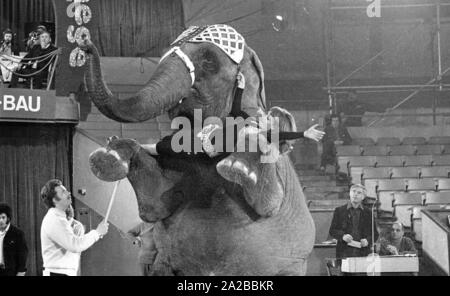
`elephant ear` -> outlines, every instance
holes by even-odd
[[[240,65],[240,70],[244,76],[246,82],[245,89],[243,93],[242,98],[241,109],[249,115],[256,117],[259,115],[258,111],[261,110],[265,113],[266,109],[265,93],[264,82],[264,74],[263,67],[260,60],[254,50],[247,46],[245,46],[244,57]]]

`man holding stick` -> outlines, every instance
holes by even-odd
[[[44,276],[76,276],[79,262],[71,253],[81,253],[90,247],[108,232],[108,225],[107,220],[100,222],[97,228],[84,235],[78,236],[74,233],[66,216],[66,210],[71,204],[71,193],[65,188],[60,180],[54,179],[47,182],[41,190],[41,197],[43,201],[49,209],[43,220],[41,228],[41,245],[44,269]]]

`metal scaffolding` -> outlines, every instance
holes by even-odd
[[[441,26],[441,8],[444,6],[450,6],[450,3],[443,3],[442,0],[437,0],[433,3],[393,4],[386,4],[382,3],[381,9],[403,8],[406,9],[427,7],[436,9],[436,16],[434,33],[435,37],[431,39],[433,78],[423,84],[394,84],[372,85],[363,85],[341,86],[352,77],[392,48],[386,47],[371,57],[365,62],[336,82],[336,64],[333,50],[335,42],[333,29],[334,25],[333,12],[343,10],[361,9],[366,10],[367,6],[333,6],[333,0],[328,0],[327,10],[324,13],[324,17],[327,21],[324,27],[326,63],[326,78],[327,86],[323,89],[327,91],[330,110],[330,114],[337,111],[337,104],[336,99],[337,93],[340,93],[352,90],[357,90],[363,92],[402,92],[407,91],[411,93],[400,100],[401,101],[385,112],[382,117],[393,111],[422,91],[433,91],[437,94],[433,102],[433,124],[436,125],[436,114],[437,98],[443,91],[450,90],[450,84],[443,84],[442,77],[450,71],[450,67],[443,70],[442,61]],[[368,125],[371,126],[380,120],[374,120]],[[437,64],[435,62],[435,49],[437,52]],[[437,39],[436,49],[432,48]],[[411,29],[415,30],[419,23]],[[394,43],[399,43],[396,39]]]

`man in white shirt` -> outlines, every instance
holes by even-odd
[[[67,218],[65,210],[71,205],[71,194],[62,184],[60,180],[54,179],[47,182],[41,191],[41,197],[43,201],[49,209],[43,220],[41,227],[41,245],[44,269],[44,276],[76,276],[79,264],[78,256],[73,256],[73,253],[80,253],[89,248],[103,236],[108,232],[108,223],[105,221],[100,222],[96,229],[90,231],[89,233],[79,236],[75,234]]]
[[[66,216],[73,231],[76,236],[82,236],[85,234],[85,230],[83,224],[75,219],[74,218],[74,210],[71,204],[66,210]],[[72,253],[75,258],[72,260],[76,260],[79,262],[77,268],[77,275],[81,275],[80,270],[80,265],[81,253]]]

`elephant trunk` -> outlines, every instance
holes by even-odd
[[[87,53],[88,60],[88,64],[85,75],[85,82],[90,97],[100,112],[109,118],[121,122],[140,122],[157,117],[176,105],[181,99],[188,96],[191,86],[191,79],[186,67],[180,59],[170,56],[165,59],[158,67],[150,80],[145,87],[132,97],[121,99],[111,93],[103,79],[100,64],[100,59],[97,48],[91,43]]]

